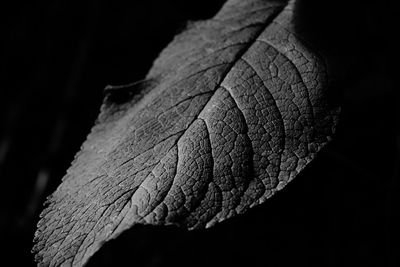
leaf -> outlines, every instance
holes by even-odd
[[[326,96],[327,76],[324,63],[295,32],[293,20],[293,2],[252,0],[229,0],[215,17],[209,20],[195,23],[174,39],[155,61],[145,80],[131,85],[106,88],[106,96],[98,120],[66,174],[61,185],[51,196],[39,222],[33,250],[40,265],[49,266],[69,265],[82,266],[106,242],[136,224],[152,224],[156,225],[177,224],[191,229],[207,227],[244,212],[254,206],[262,203],[294,178],[329,140],[337,121],[338,109],[329,107]]]

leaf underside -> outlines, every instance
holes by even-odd
[[[39,265],[48,266],[70,265],[81,266],[106,242],[136,224],[152,224],[157,225],[176,224],[191,229],[207,227],[244,212],[250,208],[263,202],[293,179],[314,157],[317,152],[329,141],[337,121],[338,108],[329,108],[326,97],[327,75],[323,62],[301,39],[294,31],[293,19],[294,5],[285,1],[241,0],[229,0],[214,18],[194,24],[174,39],[155,61],[145,81],[119,88],[109,87],[98,120],[66,174],[61,185],[49,198],[48,205],[42,213],[35,239],[34,251]],[[142,93],[136,97],[130,97],[130,89],[142,88]]]

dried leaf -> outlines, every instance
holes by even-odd
[[[263,202],[287,184],[313,159],[315,155],[329,140],[337,120],[338,109],[328,107],[326,96],[327,75],[323,62],[301,39],[295,32],[293,22],[293,2],[253,0],[229,0],[214,18],[193,24],[184,32],[178,35],[156,60],[144,81],[121,87],[108,87],[99,118],[56,192],[49,198],[47,208],[43,211],[36,235],[34,251],[39,264],[46,266],[72,265],[81,267],[106,242],[136,224],[176,224],[192,229],[212,226],[216,223],[244,212],[250,208]],[[137,96],[131,92],[142,90]]]

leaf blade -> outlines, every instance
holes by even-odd
[[[327,109],[324,90],[326,82],[323,63],[291,31],[292,10],[284,1],[229,1],[213,19],[196,25],[180,35],[161,53],[147,76],[148,81],[155,79],[159,82],[137,101],[102,109],[99,120],[57,191],[53,194],[38,226],[35,248],[37,259],[43,265],[83,265],[102,244],[137,223],[166,224],[180,224],[190,228],[209,227],[218,222],[244,212],[249,208],[263,202],[292,179],[307,165],[326,142],[335,124],[337,111]],[[266,59],[260,61],[260,55],[266,55]]]

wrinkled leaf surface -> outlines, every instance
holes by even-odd
[[[82,266],[104,243],[136,224],[177,224],[191,229],[211,226],[263,202],[287,184],[313,159],[315,155],[330,139],[337,119],[338,108],[329,108],[326,97],[327,75],[323,62],[295,32],[293,20],[294,5],[285,1],[241,0],[229,0],[213,19],[195,23],[174,39],[155,61],[145,81],[121,87],[108,87],[99,118],[56,192],[49,199],[38,226],[34,250],[39,264],[52,266],[69,265]],[[133,92],[141,89],[141,94],[131,96]]]

